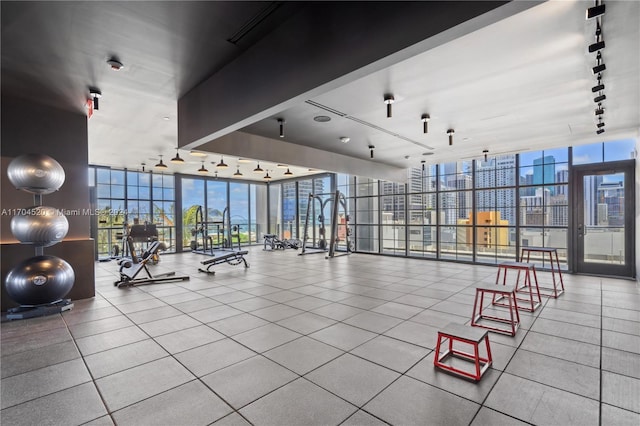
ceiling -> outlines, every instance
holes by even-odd
[[[595,54],[586,51],[594,39],[596,21],[583,18],[592,1],[515,2],[502,6],[487,3],[487,14],[466,17],[422,40],[392,52],[389,40],[403,38],[391,29],[376,39],[380,26],[341,25],[338,21],[311,27],[326,44],[304,45],[300,56],[285,55],[289,46],[268,42],[291,28],[288,40],[305,40],[301,18],[312,6],[326,12],[346,2],[2,2],[2,92],[84,113],[90,85],[101,89],[100,109],[88,120],[90,164],[136,168],[157,163],[162,155],[171,172],[195,173],[202,161],[188,153],[193,148],[208,152],[205,162],[212,175],[221,157],[232,167],[217,172],[220,177],[230,177],[239,167],[244,179],[262,179],[262,175],[251,173],[257,163],[239,163],[238,157],[255,160],[276,179],[286,177],[276,163],[285,162],[296,176],[315,173],[317,169],[385,177],[425,160],[429,163],[481,157],[485,148],[491,155],[589,143],[637,136],[640,128],[640,2],[606,1],[607,10],[601,21],[604,38],[605,133],[597,136],[593,97]],[[223,105],[216,104],[216,94],[206,93],[210,81],[232,89],[234,84],[250,86],[255,80],[264,85],[243,93],[242,103],[222,94]],[[348,40],[359,37],[369,43],[371,52],[380,51],[380,58],[357,65],[358,51],[349,50]],[[470,5],[458,2],[434,3],[411,2],[414,6],[461,15]],[[178,114],[178,100],[192,98],[200,91],[206,95],[198,106],[200,114]],[[373,3],[358,2],[357,9],[365,25],[369,9],[373,20]],[[393,117],[387,119],[383,95],[394,94]],[[126,66],[119,72],[112,71],[105,61],[114,55]],[[313,64],[329,48],[337,64]],[[185,164],[175,165],[166,161],[175,156],[179,140]],[[424,134],[420,116],[430,114],[428,134]],[[212,128],[217,116],[230,117],[227,124]],[[284,137],[279,137],[278,117],[284,119]],[[324,124],[312,119],[321,114],[332,119]],[[453,146],[448,145],[447,129],[454,129]],[[412,21],[408,18],[405,33],[414,35]],[[247,66],[253,57],[266,68]],[[275,57],[282,68],[266,69]],[[279,81],[275,72],[296,77]],[[408,3],[398,2],[387,7],[403,8]],[[303,62],[317,73],[304,72]],[[336,31],[341,37],[330,45]],[[373,160],[368,146],[375,146]]]

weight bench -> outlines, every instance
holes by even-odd
[[[177,281],[188,281],[190,276],[176,276],[175,272],[171,272],[157,275],[154,277],[150,272],[146,264],[152,261],[154,257],[164,244],[158,241],[154,241],[144,253],[138,263],[134,263],[131,259],[123,259],[119,261],[120,269],[119,268],[120,280],[113,283],[118,288],[125,286],[132,286],[156,283],[172,282]],[[135,278],[142,271],[146,272],[147,278]]]
[[[206,270],[201,268],[197,270],[209,274],[215,274],[215,271],[209,269],[215,265],[223,263],[227,263],[234,266],[239,264],[244,263],[245,268],[248,268],[249,266],[244,256],[248,254],[248,251],[238,251],[234,252],[221,252],[221,254],[214,257],[201,262],[201,264],[207,266]]]
[[[450,323],[442,330],[438,332],[438,339],[434,356],[434,366],[457,375],[479,381],[488,368],[492,365],[492,356],[488,336],[488,330],[482,330],[458,324]],[[449,357],[453,357],[462,359],[466,361],[471,361],[474,365],[474,372],[469,372],[457,367],[453,363],[450,365],[444,363],[445,359]],[[453,348],[454,342],[460,342],[471,345],[474,348],[472,353],[461,351]],[[480,356],[479,351],[479,345],[484,339],[487,353],[486,358]],[[449,341],[447,350],[441,355],[440,350],[443,341],[447,339]]]

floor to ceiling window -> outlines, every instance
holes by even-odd
[[[379,185],[378,180],[367,178],[356,177],[355,196],[355,203],[356,217],[355,222],[356,226],[355,235],[355,249],[361,252],[378,253],[380,248],[379,235]]]
[[[439,165],[439,177],[438,181],[439,197],[439,212],[441,216],[439,226],[440,258],[467,261],[473,261],[473,224],[472,207],[473,200],[472,191],[473,185],[472,162],[464,161],[463,162],[443,163]]]
[[[437,254],[437,178],[435,165],[425,165],[417,168],[409,168],[408,173],[407,212],[408,216],[408,256],[435,258]]]

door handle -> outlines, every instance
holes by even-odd
[[[578,236],[584,236],[585,234],[585,227],[581,224],[580,223],[577,227],[578,232]]]

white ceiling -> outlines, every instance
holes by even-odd
[[[494,154],[581,144],[637,136],[640,128],[640,2],[630,1],[606,1],[607,11],[601,21],[606,45],[602,53],[608,69],[604,70],[606,134],[595,135],[595,106],[591,89],[596,81],[590,70],[595,63],[595,54],[587,52],[587,45],[594,41],[595,20],[585,21],[585,10],[593,1],[548,1],[451,41],[312,97],[246,126],[243,132],[370,161],[368,145],[376,146],[371,171],[374,176],[377,163],[398,167],[417,166],[422,159],[433,162],[480,157],[484,148]],[[90,163],[118,167],[138,168],[155,164],[161,154],[170,172],[193,173],[202,163],[183,149],[184,166],[167,162],[175,155],[178,137],[177,100],[211,74],[215,74],[293,15],[302,3],[241,2],[2,2],[2,92],[32,98],[83,112],[90,84],[102,89],[100,108],[88,122]],[[263,179],[252,171],[256,163],[238,163],[238,157],[265,160],[246,151],[223,159],[232,167],[218,171],[219,177],[231,177],[237,164],[246,179]],[[257,24],[245,39],[233,45],[226,40],[249,23]],[[122,71],[112,72],[104,61],[115,53],[126,66]],[[260,165],[276,179],[285,177],[272,158]],[[386,118],[383,93],[394,93],[393,118]],[[299,164],[288,164],[296,176],[312,173],[301,156]],[[221,155],[210,152],[205,162],[212,176]],[[430,113],[429,134],[422,134],[421,114]],[[284,139],[278,137],[277,117],[286,118]],[[329,124],[312,121],[315,115],[331,115]],[[449,148],[446,131],[455,128],[454,145]],[[352,119],[318,108],[321,104]],[[339,141],[341,135],[352,139],[346,144]],[[364,15],[368,3],[360,3]]]

